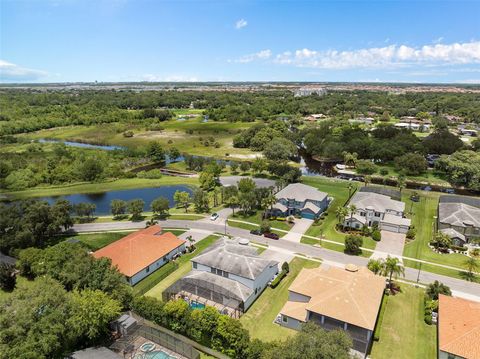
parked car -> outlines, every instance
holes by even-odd
[[[219,218],[219,215],[216,213],[212,213],[210,219],[210,220],[214,221]]]
[[[279,239],[279,235],[275,233],[270,232],[266,232],[265,234],[264,232],[264,236],[267,238],[268,238],[272,239],[277,240]]]
[[[262,235],[262,231],[261,233],[260,229],[252,229],[251,231],[250,229],[250,234],[261,236]]]

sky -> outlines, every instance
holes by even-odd
[[[480,0],[462,1],[406,0],[338,1],[237,1],[87,0],[0,0],[0,82],[54,82],[199,81],[273,81],[463,83],[480,83]]]

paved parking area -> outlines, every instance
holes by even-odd
[[[401,233],[396,233],[382,230],[381,233],[381,241],[377,243],[374,254],[373,253],[372,258],[385,258],[389,255],[391,256],[402,257],[405,241],[406,235]]]
[[[314,221],[310,219],[301,218],[299,219],[295,218],[295,223],[294,225],[290,230],[282,239],[297,242],[299,243],[303,234],[304,234],[313,223]]]

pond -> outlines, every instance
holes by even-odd
[[[52,140],[46,139],[39,139],[38,142],[41,143],[62,143],[66,145],[66,146],[83,148],[92,149],[99,149],[111,151],[116,150],[122,150],[126,148],[121,146],[107,145],[96,145],[85,143],[69,141]]]
[[[110,214],[110,202],[115,199],[118,199],[127,201],[139,198],[145,202],[144,211],[150,211],[150,205],[153,200],[159,197],[166,197],[170,202],[170,207],[174,206],[173,196],[177,190],[192,193],[192,188],[184,185],[174,185],[170,186],[162,186],[158,187],[124,190],[120,190],[97,193],[73,194],[69,195],[57,196],[41,197],[40,199],[52,203],[59,199],[67,199],[73,204],[84,202],[94,203],[96,207],[95,215],[106,215]]]

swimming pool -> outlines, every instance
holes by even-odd
[[[175,357],[169,355],[163,351],[159,350],[154,350],[156,351],[149,352],[144,354],[143,357],[145,359],[175,359]]]
[[[190,303],[190,307],[193,309],[203,309],[205,308],[205,304],[200,303],[195,301],[191,301]]]

